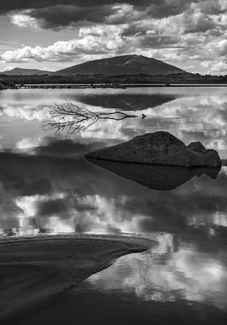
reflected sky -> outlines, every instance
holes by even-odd
[[[13,228],[16,233],[21,234],[40,231],[53,233],[60,232],[97,232],[101,233],[112,232],[118,233],[125,232],[168,232],[181,235],[186,238],[192,236],[200,238],[213,238],[212,240],[221,240],[227,225],[226,219],[227,199],[227,194],[225,190],[227,185],[227,170],[224,166],[215,180],[205,174],[195,176],[185,183],[169,191],[152,190],[94,165],[84,159],[60,158],[45,156],[21,156],[3,152],[0,156],[0,189],[2,201],[1,207],[0,226],[1,230]]]
[[[1,147],[0,160],[0,237],[23,235],[34,235],[44,233],[111,233],[122,234],[127,233],[141,235],[158,241],[159,245],[157,249],[140,255],[120,259],[113,268],[107,270],[101,277],[97,274],[87,281],[98,290],[123,290],[132,292],[145,301],[171,301],[179,299],[186,299],[213,305],[227,311],[227,261],[226,257],[227,215],[227,166],[214,174],[204,173],[184,174],[179,182],[168,187],[164,191],[160,188],[149,186],[129,177],[125,178],[114,170],[101,168],[84,159],[84,153],[121,142],[140,134],[160,130],[169,131],[187,144],[193,141],[200,141],[209,148],[217,149],[222,158],[227,158],[227,113],[227,99],[226,88],[170,88],[111,90],[105,88],[105,97],[110,92],[111,98],[126,91],[132,98],[134,93],[145,98],[145,109],[135,111],[139,117],[124,121],[101,121],[69,138],[64,133],[44,132],[41,126],[43,121],[48,117],[46,109],[56,102],[63,102],[67,99],[80,103],[83,96],[88,96],[90,109],[102,110],[106,107],[95,106],[103,101],[103,90],[10,90],[0,92],[0,143]],[[174,98],[157,106],[148,101],[155,95]],[[96,101],[93,106],[90,99],[97,95]],[[148,116],[141,120],[141,112]]]
[[[168,131],[183,141],[186,145],[193,141],[201,141],[206,147],[217,149],[223,159],[227,156],[227,139],[226,130],[227,116],[226,112],[227,102],[226,88],[222,87],[196,88],[173,87],[163,88],[157,87],[153,88],[112,89],[44,90],[8,90],[0,93],[0,145],[2,149],[10,149],[14,151],[24,151],[34,153],[34,148],[46,146],[48,142],[45,138],[56,137],[57,141],[66,139],[66,134],[62,133],[55,135],[54,131],[44,131],[41,123],[49,118],[48,110],[54,103],[63,104],[68,100],[80,105],[85,105],[88,109],[98,112],[105,110],[109,112],[119,109],[124,110],[126,104],[128,113],[134,113],[137,117],[121,121],[107,120],[99,121],[88,128],[79,132],[70,138],[74,142],[87,145],[93,142],[100,143],[100,148],[106,146],[129,140],[133,137],[148,132],[152,132],[160,130]],[[142,119],[142,113],[146,115],[146,119]],[[135,99],[135,105],[131,104]],[[132,111],[128,110],[131,105]]]
[[[0,225],[0,237],[19,235],[34,235],[42,233],[111,233],[120,234],[129,233],[143,236],[158,241],[159,245],[157,249],[135,256],[131,255],[120,260],[112,267],[99,274],[95,275],[88,280],[96,290],[127,292],[132,292],[140,299],[147,301],[174,301],[185,299],[212,305],[227,311],[227,301],[226,297],[227,285],[227,248],[226,244],[227,226],[227,195],[226,191],[227,183],[227,168],[223,167],[215,179],[205,174],[193,177],[177,188],[167,191],[153,190],[94,165],[84,159],[60,158],[45,156],[22,156],[3,152],[0,156],[0,194],[1,198]]]
[[[128,292],[135,295],[141,300],[146,301],[169,302],[180,301],[184,300],[198,302],[205,304],[214,306],[227,312],[227,299],[226,295],[227,287],[226,251],[222,250],[222,258],[217,259],[209,252],[200,252],[191,242],[191,245],[185,243],[175,244],[173,236],[163,234],[158,237],[162,245],[162,249],[158,248],[157,251],[154,250],[132,256],[123,257],[116,261],[112,267],[90,277],[86,282],[92,285],[92,290],[104,291],[110,294],[117,292]]]

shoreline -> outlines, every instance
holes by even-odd
[[[76,285],[88,277],[110,266],[119,257],[128,254],[142,252],[156,246],[156,242],[139,237],[121,236],[87,235],[51,235],[31,238],[22,237],[0,240],[0,283],[1,297],[0,316],[1,324],[6,324],[24,316],[28,313],[39,308],[50,299],[55,297],[71,289]]]
[[[15,84],[16,88],[11,88],[14,89],[53,89],[51,90],[60,89],[118,89],[137,88],[162,87],[160,88],[177,87],[227,87],[227,84],[215,83],[217,84],[209,83],[204,83],[206,84],[200,83],[170,83],[166,82],[166,83],[131,83],[119,83],[119,85],[110,85],[103,83],[104,84],[99,84],[99,83],[91,85],[90,83],[74,84],[61,83],[57,84],[44,83],[40,84],[39,83],[35,84],[36,83],[32,84],[27,83],[22,86],[18,84]]]

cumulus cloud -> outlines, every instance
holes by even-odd
[[[78,37],[67,41],[59,41],[46,47],[36,46],[37,47],[25,46],[16,50],[3,52],[1,56],[2,61],[12,63],[35,62],[67,62],[92,60],[109,56],[133,53],[149,56],[175,64],[186,61],[189,66],[191,60],[214,61],[216,67],[210,70],[214,73],[225,68],[225,63],[221,63],[227,53],[226,31],[227,27],[227,6],[224,0],[143,0],[139,2],[134,0],[115,1],[111,0],[106,1],[102,0],[93,1],[89,0],[81,0],[75,1],[71,0],[61,1],[46,0],[26,2],[22,0],[15,4],[3,0],[0,5],[0,13],[8,12],[12,23],[22,28],[59,30],[68,28],[77,30]]]
[[[13,14],[9,17],[11,17],[11,21],[13,24],[18,26],[21,27],[36,29],[38,29],[39,28],[37,20],[34,18],[29,16],[29,11],[27,12],[15,14]]]
[[[196,67],[193,65],[188,65],[190,66],[186,66],[183,68],[187,70],[188,69],[194,69]]]
[[[184,33],[198,33],[203,32],[203,33],[211,29],[215,29],[216,28],[216,24],[214,20],[210,17],[202,13],[200,12],[202,11],[196,10],[194,13],[191,9],[190,11],[186,12],[183,16],[182,22],[184,26]]]
[[[98,27],[91,27],[82,28],[79,34],[79,38],[68,41],[59,41],[47,47],[42,47],[38,46],[34,47],[26,46],[17,50],[13,51],[7,51],[1,55],[1,60],[5,62],[29,62],[52,61],[64,61],[68,62],[80,57],[83,54],[87,54],[89,55],[94,54],[99,55],[113,52],[117,52],[122,45],[123,41],[120,35],[122,30],[116,26],[100,26]]]
[[[40,70],[53,72],[57,70],[56,69],[48,67],[43,67],[41,68],[40,69]]]
[[[159,0],[161,1],[155,0],[157,1],[151,1],[151,4],[147,12],[151,17],[159,18],[178,15],[183,12],[188,8],[190,7],[191,3],[195,2],[194,1],[180,0]]]
[[[200,5],[201,11],[206,13],[207,14],[218,14],[226,12],[227,8],[227,4],[225,0],[215,0],[217,1],[209,0],[204,0],[206,1],[201,1]]]
[[[202,67],[207,69],[207,73],[209,73],[207,74],[215,72],[216,73],[223,73],[223,72],[227,73],[227,62],[221,61],[216,62],[212,61],[205,61],[201,63],[201,65]]]
[[[17,67],[15,66],[8,66],[4,68],[3,71],[9,71],[14,69],[15,68]]]

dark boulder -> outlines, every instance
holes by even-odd
[[[202,142],[197,141],[199,142],[191,142],[187,147],[193,151],[203,153],[204,153],[208,150],[200,143]]]
[[[222,165],[222,162],[217,152],[212,149],[207,149],[199,142],[193,142],[188,147],[180,140],[168,132],[160,131],[153,133],[148,133],[141,136],[138,136],[129,141],[113,146],[97,150],[86,154],[85,157],[118,162],[143,164],[190,167],[218,167]]]

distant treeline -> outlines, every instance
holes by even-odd
[[[227,84],[227,76],[201,75],[198,73],[194,74],[190,73],[184,73],[164,75],[154,75],[146,74],[140,73],[142,74],[109,75],[98,74],[90,75],[79,75],[81,74],[65,76],[57,75],[25,75],[27,76],[15,75],[9,76],[2,74],[0,76],[0,82],[3,88],[13,87],[13,84],[66,84],[70,83],[75,84],[94,84],[98,83],[105,84],[160,84]]]

